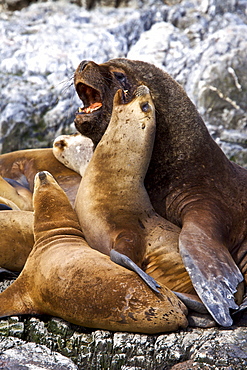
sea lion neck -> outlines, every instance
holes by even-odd
[[[156,116],[156,134],[153,152],[151,160],[145,180],[146,187],[154,207],[162,216],[167,216],[164,207],[164,202],[167,196],[177,188],[195,186],[197,181],[198,177],[205,177],[212,174],[216,169],[226,165],[227,160],[221,150],[211,137],[203,121],[196,108],[183,89],[175,80],[162,70],[150,64],[139,61],[133,61],[125,59],[115,59],[105,63],[113,70],[123,70],[130,85],[135,86],[141,83],[145,85],[149,88],[155,106]]]
[[[36,174],[33,199],[36,204],[34,215],[34,239],[37,244],[45,239],[47,240],[55,235],[68,235],[83,236],[78,219],[70,203],[68,205],[68,199],[65,193],[55,181],[54,179],[47,179],[47,177],[51,178],[51,175],[47,171],[43,171]],[[59,213],[60,217],[60,221],[59,230],[57,230],[56,218]],[[58,204],[56,196],[57,192],[60,196]]]

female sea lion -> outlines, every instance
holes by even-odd
[[[67,196],[49,173],[40,171],[35,177],[34,200],[34,230],[35,244],[20,275],[15,282],[0,295],[0,317],[23,314],[47,314],[60,317],[75,324],[93,328],[109,330],[138,332],[152,334],[187,327],[186,308],[172,292],[165,287],[161,287],[159,294],[154,293],[135,273],[113,263],[108,256],[90,248],[84,239],[76,214],[68,200]]]
[[[120,88],[124,91],[126,102],[131,101],[138,86],[144,84],[150,89],[156,111],[156,136],[151,160],[145,179],[145,185],[155,210],[159,214],[182,228],[179,238],[179,250],[197,293],[217,322],[224,326],[230,326],[232,322],[229,310],[238,308],[233,297],[244,277],[247,282],[247,225],[246,221],[247,207],[247,171],[235,164],[229,161],[210,135],[201,117],[181,86],[162,70],[148,63],[123,59],[114,59],[102,64],[85,61],[80,64],[75,73],[74,79],[76,91],[85,105],[76,113],[75,124],[79,132],[91,138],[96,146],[99,142],[110,120],[115,92]]]
[[[33,212],[28,211],[12,210],[5,210],[0,212],[0,228],[1,232],[0,247],[0,266],[8,270],[13,271],[20,272],[22,269],[27,259],[27,258],[33,247],[34,242],[33,227]]]
[[[5,179],[1,176],[0,177],[0,202],[10,206],[12,208],[17,209],[21,209],[27,211],[33,210],[32,209],[32,194],[30,190],[20,184],[16,181]]]
[[[70,135],[61,135],[56,138],[53,143],[53,153],[56,159],[67,167],[83,176],[86,168],[87,168],[88,164],[91,159],[93,154],[94,148],[93,142],[88,138],[78,133]]]
[[[152,217],[150,212],[150,216],[145,223],[145,245],[142,246],[145,250],[145,254],[141,264],[143,270],[157,281],[174,291],[182,293],[195,293],[190,279],[182,261],[178,248],[178,240],[181,229],[154,213]],[[88,151],[88,157],[85,158],[85,137],[78,133],[77,135],[61,135],[54,140],[53,149],[54,156],[65,165],[79,173],[83,176],[93,152]],[[98,181],[93,184],[95,192],[98,195],[98,188],[102,188],[104,182],[104,178],[100,179],[100,174],[104,173],[104,169],[106,166],[110,177],[110,170],[105,161],[100,163],[95,157],[92,166],[100,167],[97,173]],[[120,156],[119,161],[119,166],[124,160],[121,151],[111,141],[111,145],[101,145],[100,147],[104,153],[109,155],[112,151],[116,155],[115,160]],[[118,194],[115,194],[116,199],[112,198],[109,193],[107,204],[114,208],[114,200],[116,201],[117,207],[121,207],[118,201]],[[125,193],[130,192],[128,198],[139,196],[138,193],[134,193],[127,182],[125,190]],[[113,168],[112,179],[116,178],[116,183],[120,182],[123,187],[122,175],[120,180],[116,175]],[[144,204],[147,195],[143,188],[143,183],[141,183],[141,193],[144,194]],[[130,147],[127,152],[123,151],[123,155],[131,156]],[[138,212],[145,213],[141,205]],[[101,250],[102,246],[100,242],[96,249]],[[91,188],[90,176],[87,180]],[[145,202],[149,204],[149,209],[153,209],[149,202]],[[96,153],[100,152],[99,145]],[[82,199],[84,199],[84,194],[82,190]],[[98,213],[96,217],[102,217]],[[94,227],[90,224],[90,230]],[[125,147],[122,141],[121,146]],[[125,162],[123,167],[127,166]],[[137,224],[139,229],[140,223]],[[144,229],[141,229],[142,234]]]
[[[144,186],[144,179],[152,152],[155,133],[155,109],[148,88],[142,85],[137,88],[133,99],[129,104],[124,104],[125,97],[121,90],[117,92],[114,100],[111,120],[86,169],[79,188],[75,204],[75,208],[86,240],[91,247],[111,256],[112,260],[134,270],[154,289],[153,280],[144,275],[142,271],[132,264],[133,260],[140,268],[145,265],[145,269],[155,274],[163,284],[169,283],[169,289],[178,289],[183,292],[190,293],[194,292],[190,279],[185,269],[178,251],[178,237],[180,229],[155,213]],[[160,262],[166,259],[169,250],[169,263],[163,262],[164,267]],[[166,258],[161,258],[161,250],[165,254]],[[63,159],[67,157],[64,149]],[[156,249],[156,255],[153,259],[154,253]],[[68,153],[73,152],[72,148]]]
[[[54,157],[52,147],[47,149],[30,149],[17,151],[0,155],[0,174],[2,177],[14,180],[28,189],[33,192],[35,174],[40,171],[45,170],[49,171],[56,179],[61,187],[63,188],[72,204],[74,204],[74,202],[81,178],[79,174],[66,167]],[[0,196],[1,194],[1,182],[0,184]],[[20,207],[18,208],[22,209],[24,208]]]
[[[146,207],[146,215],[152,215],[154,211],[147,198],[143,182],[152,152],[155,133],[155,111],[149,91],[145,86],[139,86],[132,101],[124,106],[124,95],[121,90],[115,94],[112,118],[109,125],[84,173],[76,198],[75,207],[83,232],[88,243],[94,249],[101,247],[101,252],[109,255],[111,250],[114,249],[127,256],[133,261],[140,266],[145,253],[142,219],[142,208]]]
[[[33,246],[33,217],[31,213],[26,213],[26,210],[33,210],[32,197],[34,177],[37,172],[43,170],[49,170],[54,176],[67,195],[73,205],[81,177],[79,174],[66,167],[54,157],[51,147],[50,149],[34,149],[17,151],[0,155],[0,203],[14,210],[19,210],[19,212],[12,212],[0,211],[0,228],[1,232],[0,247],[0,266],[11,271],[20,271],[23,267],[27,257]]]

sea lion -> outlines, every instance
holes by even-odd
[[[109,330],[138,332],[152,334],[187,327],[186,308],[172,292],[165,287],[161,287],[159,294],[154,293],[135,273],[113,263],[108,256],[90,248],[84,238],[76,214],[68,200],[67,196],[49,173],[41,172],[36,175],[33,200],[34,204],[34,230],[35,244],[20,275],[13,284],[0,294],[0,317],[23,314],[47,314],[60,317],[75,324],[93,328]]]
[[[33,247],[34,242],[33,227],[33,212],[27,211],[13,210],[9,211],[5,210],[0,212],[0,228],[1,232],[0,249],[0,267],[13,271],[20,272],[22,269],[27,259],[27,258]]]
[[[21,209],[27,211],[33,210],[32,209],[32,195],[31,191],[17,182],[10,179],[4,179],[1,175],[0,177],[0,202],[10,206],[13,209]]]
[[[110,120],[115,92],[119,89],[124,90],[126,102],[131,101],[138,86],[144,84],[150,89],[156,111],[156,136],[150,164],[145,179],[145,185],[152,204],[156,212],[173,223],[182,228],[179,238],[179,250],[197,293],[217,322],[225,327],[233,324],[229,309],[237,309],[234,296],[244,275],[246,285],[247,277],[247,225],[246,221],[247,205],[246,187],[247,183],[247,171],[229,160],[211,137],[203,121],[195,107],[181,86],[166,73],[153,65],[143,62],[124,59],[114,59],[99,65],[93,62],[83,61],[76,70],[74,77],[75,88],[84,105],[76,114],[75,125],[79,132],[91,138],[96,146],[100,140]]]
[[[129,104],[124,104],[124,96],[121,89],[114,98],[114,106],[111,120],[86,169],[82,161],[84,174],[77,195],[75,207],[85,238],[91,247],[111,256],[112,260],[126,264],[143,277],[153,289],[152,282],[135,266],[127,261],[115,251],[127,256],[139,266],[155,275],[160,281],[171,289],[193,294],[194,290],[178,250],[178,238],[180,229],[156,214],[151,204],[143,182],[152,152],[155,133],[155,109],[148,88],[142,85],[137,88],[133,99]],[[67,146],[63,148],[63,156],[59,153],[55,154],[63,160],[66,159],[67,163],[74,159],[73,140],[63,139]],[[79,161],[75,161],[77,166]]]
[[[171,290],[182,293],[195,294],[192,284],[181,258],[178,247],[178,240],[181,229],[156,214],[152,218],[151,216],[145,226],[145,248],[146,252],[140,267],[149,275],[159,282],[167,286]],[[61,135],[54,140],[53,148],[53,152],[56,158],[64,164],[79,173],[83,176],[92,154],[90,151],[88,159],[79,153],[85,153],[85,138],[79,133],[76,135]],[[111,145],[102,146],[107,154],[108,149],[117,153],[120,151],[111,144]],[[93,185],[96,186],[95,193],[98,193],[97,186],[101,187],[103,182],[99,177],[99,172],[97,172],[99,181]],[[133,192],[127,183],[127,188],[131,193],[133,197]],[[97,249],[103,248],[100,243]],[[186,304],[192,305],[187,299]],[[153,208],[150,204],[148,208]],[[88,180],[91,187],[89,176]],[[102,164],[102,173],[104,173]],[[84,198],[84,194],[82,194],[82,199]],[[147,193],[144,197],[146,200]],[[138,222],[138,230],[140,225]],[[142,186],[142,193],[143,191],[143,183]],[[114,204],[110,203],[111,207]],[[109,174],[109,166],[108,171]]]
[[[93,142],[88,138],[78,133],[70,135],[61,135],[56,138],[53,143],[53,153],[56,159],[67,167],[83,176],[86,168],[93,154],[94,148]]]
[[[45,170],[49,171],[55,178],[66,193],[71,203],[74,204],[74,202],[81,178],[81,176],[65,166],[56,159],[53,154],[52,147],[47,149],[30,149],[17,151],[0,155],[0,175],[5,178],[11,179],[17,181],[19,184],[33,192],[34,183],[33,183],[35,174],[40,171]],[[0,196],[1,194],[1,183],[0,185]]]

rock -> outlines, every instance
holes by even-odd
[[[77,99],[73,85],[73,73],[82,59],[92,59],[99,63],[115,57],[124,57],[132,44],[136,42],[142,32],[150,27],[155,20],[158,10],[154,7],[144,8],[140,10],[103,8],[91,12],[71,4],[65,6],[63,2],[55,3],[45,3],[33,4],[20,12],[6,13],[0,13],[0,28],[3,34],[0,47],[1,54],[0,65],[1,91],[1,116],[0,121],[1,143],[0,153],[26,148],[43,147],[51,146],[53,139],[60,134],[75,131],[70,126],[74,118],[74,114],[81,102]]]
[[[13,337],[9,337],[6,339],[1,338],[0,347],[1,356],[0,359],[0,368],[4,370],[62,370],[77,370],[78,368],[71,360],[60,354],[52,351],[46,347],[33,343],[26,343]]]
[[[246,340],[247,328],[243,326],[228,329],[224,328],[196,329],[188,328],[187,330],[174,333],[159,335],[143,335],[119,332],[115,333],[99,330],[91,330],[76,326],[57,318],[20,318],[15,317],[1,321],[0,333],[1,339],[0,344],[1,359],[8,359],[16,354],[24,361],[35,362],[40,354],[43,359],[43,352],[47,357],[44,367],[52,360],[49,355],[59,359],[57,353],[70,358],[79,369],[135,369],[153,369],[157,370],[170,369],[173,365],[178,364],[189,366],[193,363],[194,368],[235,369],[245,369],[247,365],[247,344]],[[35,351],[30,357],[25,352],[29,350]],[[64,369],[75,369],[68,363]],[[63,369],[63,367],[54,367],[54,369]],[[13,351],[6,351],[11,347]],[[30,342],[24,344],[24,340]],[[39,364],[41,368],[41,358]],[[62,362],[58,363],[62,366]]]
[[[92,59],[99,63],[115,57],[127,57],[144,60],[155,64],[163,68],[182,84],[202,115],[212,135],[230,159],[246,167],[246,144],[240,140],[236,141],[235,131],[244,138],[246,134],[246,75],[247,5],[245,1],[226,0],[223,7],[220,0],[204,0],[164,1],[143,0],[123,1],[95,1],[96,8],[90,12],[66,1],[38,3],[16,12],[2,12],[0,16],[0,27],[2,34],[0,69],[1,86],[0,151],[5,152],[26,148],[51,146],[53,139],[60,134],[74,132],[74,113],[81,104],[75,93],[73,85],[73,72],[82,59]],[[117,10],[109,5],[121,5]]]
[[[155,64],[164,69],[182,84],[189,96],[197,107],[213,136],[229,158],[246,167],[246,144],[245,140],[247,123],[247,81],[245,72],[247,67],[247,17],[239,16],[240,10],[236,2],[228,1],[223,11],[221,6],[216,1],[214,12],[211,5],[200,11],[190,2],[183,1],[169,12],[168,21],[154,24],[151,29],[143,33],[137,43],[131,47],[127,56],[131,59],[139,59]],[[236,12],[234,14],[226,13],[232,9]]]

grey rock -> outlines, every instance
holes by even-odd
[[[130,46],[137,41],[143,31],[151,27],[156,18],[158,10],[154,7],[148,7],[138,10],[127,8],[119,9],[103,8],[90,12],[73,4],[55,3],[48,3],[34,4],[25,9],[11,13],[0,13],[0,28],[2,35],[2,40],[0,45],[1,113],[0,123],[1,145],[0,152],[6,152],[26,148],[51,146],[52,141],[58,134],[71,132],[70,126],[73,121],[75,112],[81,104],[77,98],[73,86],[73,74],[81,60],[86,59],[102,62],[115,57],[125,57]]]
[[[246,340],[247,328],[243,326],[229,329],[221,329],[217,327],[208,329],[188,329],[180,332],[157,335],[134,334],[119,332],[115,333],[99,330],[90,330],[70,324],[58,318],[32,318],[20,319],[15,317],[1,321],[0,334],[1,339],[0,344],[0,360],[7,358],[13,351],[8,352],[8,348],[16,347],[14,351],[28,362],[39,360],[39,350],[54,357],[58,353],[71,359],[79,369],[153,369],[158,370],[171,368],[171,366],[189,361],[203,368],[224,369],[228,368],[239,369],[245,369],[247,365],[247,344]],[[33,348],[39,348],[34,355],[25,357],[22,353]],[[29,342],[24,345],[22,339]]]
[[[4,370],[77,370],[78,368],[71,360],[60,354],[52,351],[46,347],[33,343],[25,343],[24,341],[16,339],[15,337],[9,337],[5,339],[1,338],[0,347],[0,368]]]

